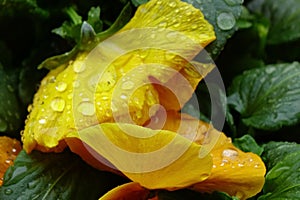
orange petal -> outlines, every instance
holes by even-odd
[[[224,133],[218,131],[208,124],[200,121],[186,114],[181,114],[177,112],[168,112],[168,116],[163,128],[164,129],[175,131],[187,138],[199,144],[205,145],[211,150],[211,154],[213,158],[213,168],[209,178],[190,187],[195,190],[204,192],[221,191],[226,192],[232,196],[236,196],[241,199],[246,199],[255,195],[262,190],[264,182],[264,177],[266,170],[264,163],[258,155],[251,153],[246,153],[238,149],[231,143],[231,139],[226,137]],[[155,121],[161,121],[160,119]]]
[[[258,155],[251,153],[245,153],[233,146],[233,143],[228,142],[220,147],[212,150],[213,162],[214,163],[211,175],[208,179],[200,183],[195,184],[192,189],[199,191],[211,192],[214,191],[222,191],[227,193],[230,195],[235,196],[241,199],[246,199],[251,197],[255,195],[260,192],[264,184],[264,177],[266,170],[264,163]]]
[[[119,186],[111,190],[104,195],[99,200],[140,200],[146,200],[149,198],[147,198],[150,192],[146,189],[142,187],[137,183],[133,182],[131,182]]]
[[[5,136],[1,136],[0,139],[0,186],[1,186],[3,181],[3,177],[8,167],[12,165],[16,157],[21,150],[21,145],[19,141],[15,139],[10,138]]]
[[[209,154],[204,155],[200,158],[199,154],[202,146],[188,140],[174,132],[165,130],[161,131],[154,130],[139,126],[128,124],[104,123],[100,125],[81,130],[81,139],[98,153],[110,162],[125,175],[133,181],[136,182],[149,189],[159,189],[164,188],[169,190],[186,187],[206,179],[209,175],[211,170],[212,164],[211,158]]]

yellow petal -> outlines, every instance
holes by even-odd
[[[208,179],[200,183],[195,184],[192,189],[199,191],[211,192],[214,191],[223,191],[233,196],[235,196],[241,199],[247,199],[255,195],[261,191],[264,184],[264,177],[266,170],[264,163],[258,155],[251,153],[245,153],[233,146],[228,140],[224,145],[217,147],[212,151],[213,163],[213,167],[211,175]]]
[[[124,200],[147,200],[149,195],[150,191],[142,187],[137,183],[133,182],[131,182],[119,186],[113,189],[108,192],[103,196],[98,200],[119,200],[121,199]]]
[[[37,149],[44,151],[62,151],[66,146],[65,138],[78,138],[77,129],[82,129],[99,123],[116,121],[142,125],[158,110],[154,105],[159,104],[160,98],[149,77],[154,77],[163,83],[167,83],[178,71],[182,71],[189,61],[193,57],[209,42],[215,38],[212,26],[205,20],[201,12],[190,5],[177,0],[175,1],[170,0],[164,1],[154,0],[140,7],[132,20],[118,33],[99,44],[92,52],[79,53],[74,61],[70,61],[67,66],[65,64],[50,72],[42,81],[39,89],[34,98],[32,109],[28,117],[22,137],[24,148],[27,152]],[[166,37],[151,37],[152,32],[148,32],[149,28],[156,33],[164,35]],[[167,21],[163,31],[158,32],[158,27],[161,31],[162,18]],[[191,83],[190,92],[199,80]],[[182,75],[183,79],[189,84],[189,79]],[[181,102],[182,105],[187,99],[186,95]],[[167,34],[174,41],[167,40]],[[149,11],[143,14],[143,9],[147,9]],[[180,26],[173,19],[179,20]],[[160,16],[169,16],[166,18]],[[142,73],[140,67],[142,65]]]
[[[205,180],[209,176],[212,165],[212,161],[210,155],[199,157],[201,145],[196,144],[173,132],[165,130],[161,131],[157,131],[139,126],[128,124],[104,123],[100,125],[87,128],[80,131],[81,139],[87,144],[111,163],[125,175],[133,181],[139,183],[140,185],[149,189],[155,189],[164,188],[172,190],[173,189],[186,187],[198,182]]]
[[[139,28],[152,27],[177,31],[181,33],[194,41],[203,47],[204,47],[216,38],[213,30],[213,26],[208,23],[204,18],[204,16],[199,9],[194,8],[191,4],[186,3],[179,0],[152,0],[147,3],[140,6],[136,12],[135,16],[131,20],[128,24],[123,27],[121,31],[125,31],[129,30],[133,28]],[[167,42],[171,42],[169,40],[178,44],[178,41],[175,40],[181,38],[172,38],[175,36],[171,34],[166,36]],[[160,40],[165,40],[165,38],[160,38]]]
[[[211,174],[208,179],[198,183],[191,187],[192,189],[203,192],[221,191],[226,192],[232,196],[236,196],[241,199],[246,199],[255,195],[262,190],[264,182],[264,176],[266,172],[265,166],[261,159],[258,155],[251,153],[245,153],[238,149],[231,143],[231,139],[226,137],[224,133],[218,131],[210,125],[183,113],[181,114],[177,112],[168,112],[167,119],[164,124],[163,129],[174,131],[176,131],[183,136],[199,144],[201,144],[211,151],[211,155],[213,159],[213,168]],[[158,126],[162,125],[156,124]]]

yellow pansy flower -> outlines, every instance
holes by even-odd
[[[243,199],[253,196],[261,190],[264,180],[265,168],[259,157],[250,153],[245,153],[234,147],[226,136],[209,125],[184,114],[177,113],[190,98],[198,83],[214,66],[191,62],[193,58],[208,44],[215,39],[213,28],[205,19],[201,11],[189,4],[176,0],[152,0],[138,8],[132,20],[113,36],[102,42],[91,52],[80,52],[74,60],[53,70],[43,79],[34,99],[22,136],[23,146],[28,153],[35,149],[47,152],[59,152],[68,147],[83,158],[86,162],[97,168],[124,175],[134,182],[125,186],[136,194],[147,195],[149,189],[163,189],[172,190],[183,188],[209,192],[216,190],[224,191]],[[115,199],[125,191],[121,187],[110,192],[105,199]]]

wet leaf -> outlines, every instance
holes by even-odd
[[[290,63],[270,65],[265,67],[246,71],[241,75],[235,78],[229,91],[228,103],[230,107],[240,113],[242,122],[247,126],[265,130],[275,130],[281,128],[282,126],[293,125],[300,121],[300,103],[299,105],[300,98],[300,65],[297,61],[293,63]]]
[[[202,11],[206,19],[214,26],[214,30],[216,34],[217,39],[208,46],[207,45],[206,49],[209,53],[214,60],[220,53],[223,49],[226,42],[234,33],[237,29],[237,20],[238,20],[242,10],[242,6],[243,0],[183,0],[189,3]]]
[[[73,200],[88,199],[93,200],[98,198],[109,190],[118,185],[124,183],[124,179],[115,175],[105,172],[98,171],[87,165],[78,157],[68,152],[56,154],[46,154],[38,152],[34,152],[28,156],[25,151],[21,151],[17,157],[13,166],[8,169],[4,178],[4,183],[0,190],[0,199],[4,200],[17,199],[21,200],[34,199],[75,199]]]
[[[253,137],[249,135],[244,135],[244,136],[240,138],[236,138],[234,141],[234,145],[240,149],[241,150],[245,152],[252,152],[260,156],[262,154],[263,150],[263,148],[258,145]]]
[[[298,162],[300,159],[300,151],[298,151],[291,153],[287,155],[281,160],[267,173],[266,177],[266,181],[263,190],[264,195],[261,196],[257,199],[262,200],[266,200],[295,199],[300,199],[300,172],[299,170],[300,166],[300,162]]]

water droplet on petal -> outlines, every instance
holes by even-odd
[[[57,91],[62,92],[66,90],[67,86],[68,85],[64,82],[59,82],[58,84],[57,82],[56,89]]]
[[[222,152],[222,156],[225,157],[232,159],[234,159],[238,156],[238,152],[235,150],[230,149],[226,149]]]
[[[121,94],[120,97],[121,99],[126,100],[127,99],[127,95],[125,94]]]
[[[243,167],[245,165],[241,163],[238,164],[239,167]]]
[[[197,24],[193,24],[191,27],[192,30],[194,30],[198,28],[198,25]]]
[[[84,101],[80,103],[77,108],[77,111],[86,116],[91,116],[95,114],[95,108],[94,104],[88,101]]]
[[[73,83],[73,87],[76,88],[77,88],[81,85],[80,84],[79,80],[75,80]]]
[[[160,0],[159,0],[155,3],[158,5],[159,5],[163,2]]]
[[[86,67],[85,63],[80,61],[76,61],[78,62],[74,62],[73,67],[73,69],[75,73],[79,73],[84,71]]]
[[[167,26],[167,22],[163,21],[164,22],[160,22],[160,24],[158,26],[162,28],[165,28]]]
[[[58,97],[52,100],[50,105],[52,109],[53,110],[58,112],[62,112],[63,111],[65,106],[65,102],[62,98]]]
[[[175,8],[177,4],[175,1],[173,1],[168,4],[168,5],[173,8]]]
[[[45,124],[46,123],[46,119],[43,118],[38,121],[40,125],[41,124]]]
[[[224,30],[228,30],[232,29],[235,25],[236,21],[235,18],[232,13],[224,12],[223,12],[219,14],[217,18],[217,24],[220,29]]]
[[[54,76],[52,76],[48,78],[48,82],[51,83],[55,83],[56,81],[56,77]]]
[[[260,165],[259,164],[255,164],[254,167],[254,168],[258,169],[256,168],[260,168]]]
[[[175,42],[178,38],[178,33],[174,31],[171,31],[166,34],[166,38],[171,42]]]
[[[134,86],[134,82],[130,81],[126,81],[122,84],[121,88],[124,90],[129,90],[133,88]]]
[[[173,25],[176,29],[177,28],[180,26],[180,23],[178,22]]]

